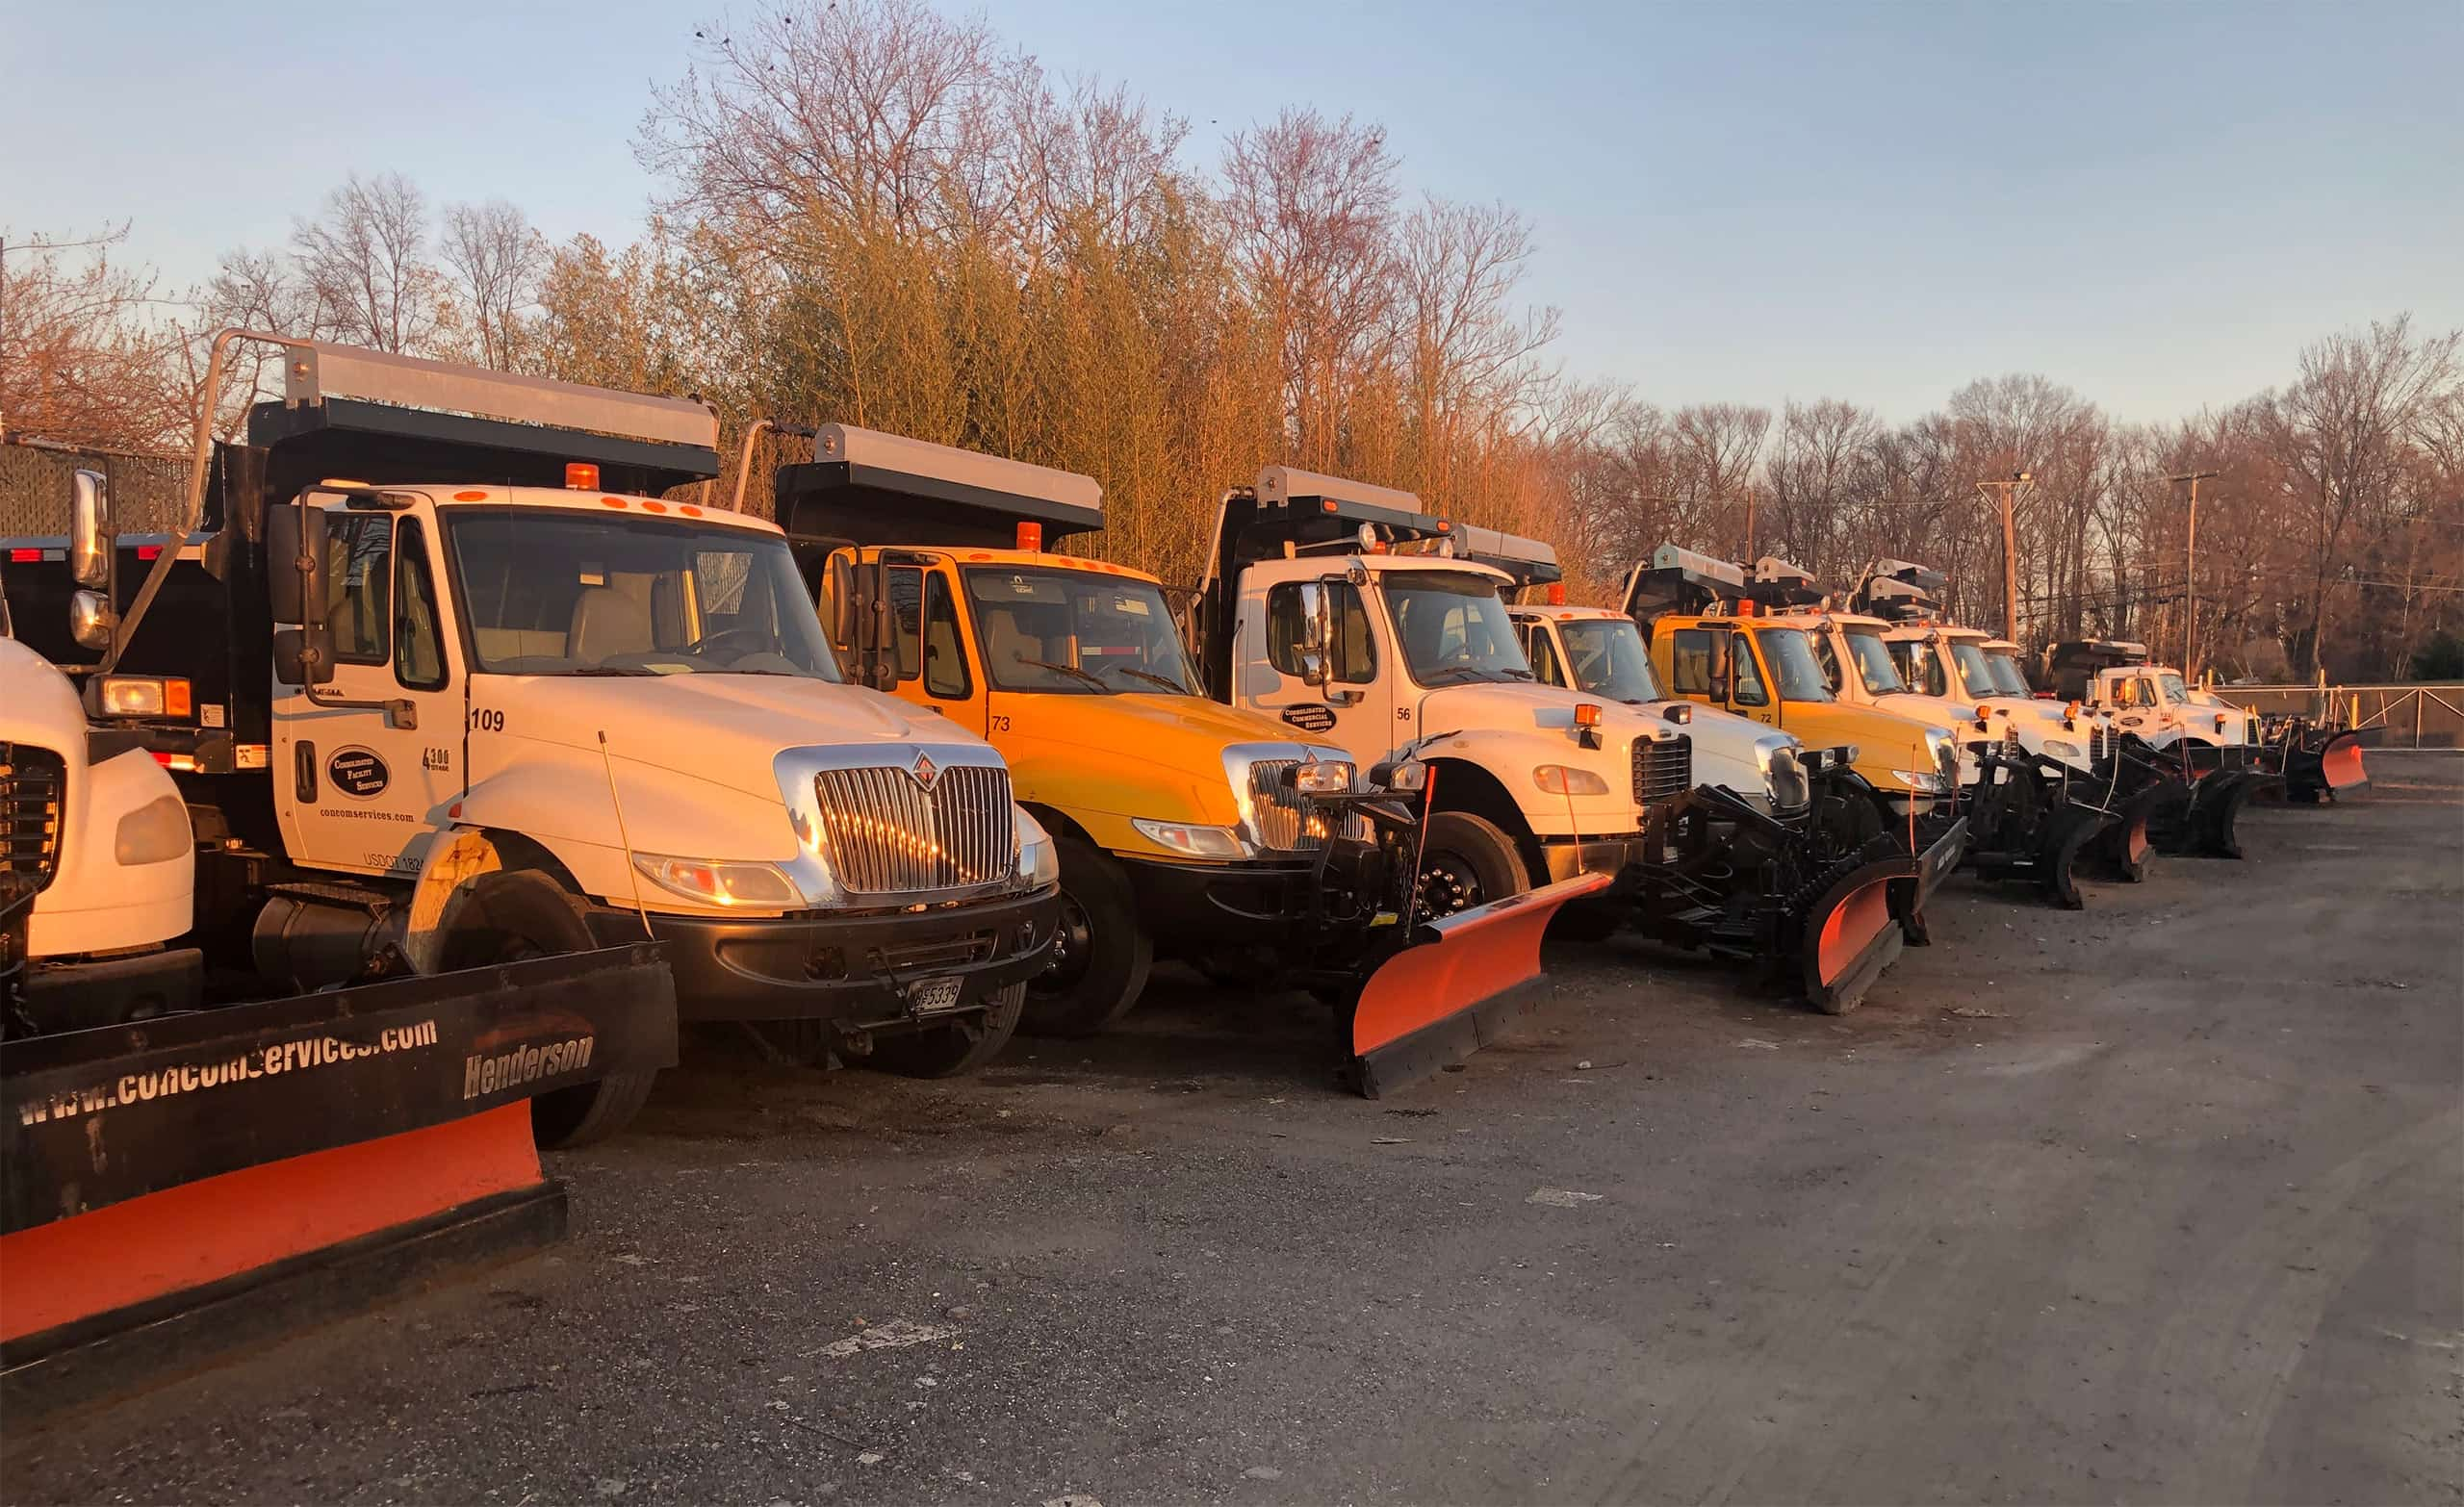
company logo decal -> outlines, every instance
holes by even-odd
[[[908,772],[920,787],[928,791],[932,789],[939,774],[939,770],[927,754],[919,752],[911,765]]]
[[[386,790],[390,782],[390,772],[384,760],[372,751],[364,748],[349,747],[335,751],[326,764],[327,779],[332,785],[346,795],[363,799],[372,799]]]
[[[1281,713],[1281,719],[1296,728],[1312,732],[1322,732],[1333,728],[1336,720],[1332,708],[1319,703],[1302,703],[1284,708]]]

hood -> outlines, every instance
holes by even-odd
[[[473,706],[503,711],[505,733],[595,753],[603,731],[613,754],[647,765],[668,768],[754,795],[775,800],[779,791],[773,761],[783,749],[816,746],[915,745],[984,747],[984,740],[950,721],[870,689],[799,677],[697,673],[648,677],[479,677],[472,685]]]
[[[1101,696],[1065,694],[998,693],[1003,702],[1032,697],[1041,704],[1037,722],[1038,737],[1043,741],[1083,744],[1115,752],[1135,751],[1163,761],[1181,756],[1172,751],[1186,742],[1200,767],[1220,769],[1220,749],[1226,744],[1280,741],[1326,745],[1325,737],[1261,713],[1227,706],[1199,696],[1136,692]]]
[[[26,742],[61,753],[83,748],[88,724],[74,683],[41,655],[13,639],[0,638],[0,741]]]
[[[1424,737],[1434,731],[1481,730],[1570,733],[1574,727],[1574,707],[1588,702],[1602,707],[1600,729],[1604,740],[1630,741],[1641,735],[1661,741],[1687,730],[1654,712],[1565,688],[1530,682],[1475,682],[1419,692],[1413,699],[1419,709],[1413,735]]]

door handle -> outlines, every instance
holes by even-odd
[[[318,797],[318,781],[315,745],[306,739],[295,744],[295,798],[302,803],[314,803]]]

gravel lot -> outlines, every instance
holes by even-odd
[[[1937,907],[1934,948],[1911,952],[1854,1016],[1834,1020],[1759,1001],[1717,969],[1632,945],[1553,951],[1554,996],[1512,1042],[1402,1097],[1370,1105],[1325,1089],[1321,1014],[1300,998],[1244,999],[1167,975],[1123,1035],[1089,1044],[1022,1043],[981,1080],[935,1086],[773,1069],[717,1043],[696,1051],[632,1134],[555,1163],[574,1190],[571,1243],[108,1408],[6,1432],[0,1493],[13,1502],[110,1500],[1235,1502],[1732,1500],[2461,1501],[2464,1486],[2464,758],[2374,753],[2374,794],[2346,807],[2254,810],[2246,863],[2173,860],[2142,887],[2097,885],[2085,914],[2055,913],[1956,880]]]

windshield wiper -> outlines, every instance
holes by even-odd
[[[1439,684],[1442,677],[1460,676],[1479,679],[1486,678],[1486,672],[1479,667],[1465,665],[1444,667],[1422,674],[1421,678],[1424,684]]]
[[[1168,678],[1134,667],[1118,666],[1114,668],[1126,675],[1133,676],[1162,687],[1170,692],[1183,695],[1193,694],[1186,686]]]
[[[1536,676],[1528,670],[1519,670],[1508,667],[1501,667],[1496,673],[1501,674],[1509,679],[1528,681],[1536,680]]]
[[[1074,677],[1091,686],[1100,693],[1110,694],[1112,687],[1097,676],[1079,667],[1021,656],[1013,661],[1027,666],[1045,669]]]
[[[648,677],[656,676],[658,672],[646,669],[606,666],[590,666],[560,673],[572,677]]]

